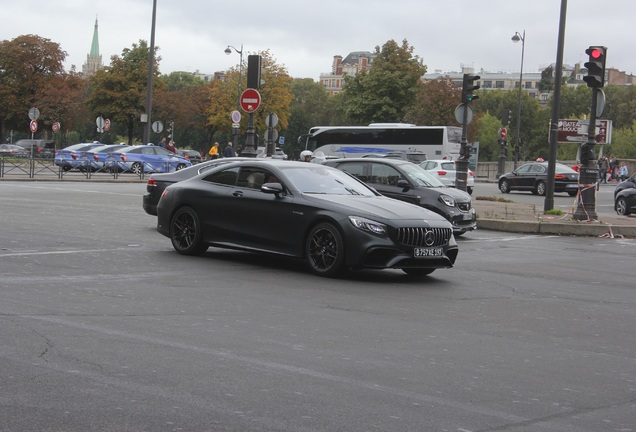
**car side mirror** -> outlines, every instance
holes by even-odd
[[[280,198],[280,196],[284,191],[284,189],[281,183],[264,183],[261,187],[261,191],[264,193],[273,194],[278,198]]]
[[[396,186],[399,187],[403,188],[404,190],[408,190],[410,187],[410,185],[407,180],[401,179],[397,181]]]

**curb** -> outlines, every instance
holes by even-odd
[[[570,236],[617,237],[632,237],[636,238],[636,226],[632,226],[614,225],[601,222],[584,222],[572,223],[533,221],[521,221],[497,219],[479,219],[478,217],[477,222],[478,229],[511,232],[535,234],[542,234]]]

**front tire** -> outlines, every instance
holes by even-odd
[[[173,216],[170,223],[170,236],[173,247],[179,253],[183,255],[201,255],[208,249],[208,245],[203,240],[202,226],[198,216],[192,208],[188,207],[181,207]]]
[[[628,216],[630,213],[626,200],[622,197],[619,197],[616,202],[616,211],[618,215],[624,216]]]
[[[306,256],[311,270],[314,274],[325,277],[335,277],[343,271],[345,255],[344,244],[341,234],[336,227],[328,223],[321,223],[312,228],[307,238],[305,249]]]
[[[426,276],[430,274],[436,270],[437,269],[423,268],[405,268],[401,270],[409,276]]]
[[[505,194],[510,192],[510,185],[508,181],[509,180],[504,179],[500,181],[499,186],[500,191]]]
[[[131,165],[131,170],[134,174],[141,175],[143,172],[143,167],[141,163],[137,162],[136,162]]]

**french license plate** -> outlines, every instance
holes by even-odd
[[[436,257],[443,256],[443,248],[415,248],[414,251],[414,257],[418,258],[419,257]]]

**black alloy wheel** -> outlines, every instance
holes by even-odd
[[[321,223],[313,227],[307,239],[305,251],[312,272],[320,276],[327,277],[333,277],[339,275],[343,270],[345,254],[344,245],[341,234],[336,227],[328,223]]]
[[[197,214],[191,207],[181,207],[173,216],[170,223],[170,236],[173,247],[179,253],[185,255],[201,255],[208,249],[208,245],[203,240],[202,228]]]
[[[627,203],[624,197],[619,197],[616,202],[616,210],[617,214],[623,216],[627,216],[630,214]]]
[[[540,195],[541,196],[545,196],[547,191],[546,183],[544,181],[540,181],[536,184],[535,188],[536,194]]]

